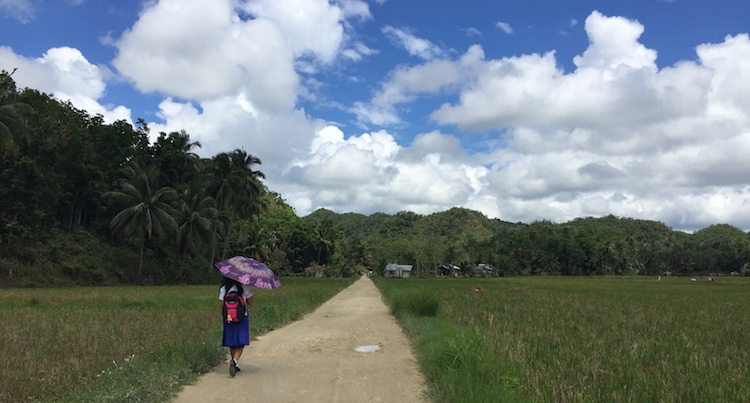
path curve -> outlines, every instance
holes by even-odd
[[[408,341],[382,300],[380,292],[369,278],[363,277],[300,320],[256,338],[245,350],[240,362],[242,370],[233,379],[228,374],[228,363],[221,364],[200,378],[195,384],[186,386],[172,402],[177,403],[196,403],[238,401],[269,402],[426,402],[424,381]],[[378,346],[380,350],[373,352],[359,352],[354,349],[363,346]]]

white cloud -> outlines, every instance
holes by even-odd
[[[348,18],[365,19],[371,18],[369,7],[366,2],[350,0],[332,4],[325,0],[287,0],[283,1],[269,0],[252,0],[244,3],[243,9],[257,18],[267,19],[277,24],[287,44],[296,57],[311,55],[325,64],[331,63],[337,55],[341,46],[346,42],[345,28],[343,22]]]
[[[512,28],[508,23],[499,21],[499,22],[496,23],[496,26],[505,33],[507,34],[511,34],[514,32]]]
[[[471,46],[462,56],[451,57],[432,41],[389,26],[381,31],[398,46],[422,59],[418,64],[394,66],[368,99],[359,99],[339,108],[355,115],[361,131],[313,118],[299,106],[300,99],[315,100],[324,84],[321,69],[338,69],[337,60],[380,62],[377,54],[356,31],[355,24],[372,18],[367,4],[359,1],[310,1],[303,10],[301,2],[164,0],[147,2],[136,23],[113,41],[118,51],[113,67],[140,90],[163,94],[155,122],[149,122],[153,134],[184,129],[204,146],[198,152],[205,157],[240,147],[261,159],[268,186],[281,194],[302,216],[320,207],[361,213],[411,211],[427,214],[457,206],[472,208],[490,217],[514,222],[547,219],[559,222],[582,216],[611,214],[662,221],[677,228],[694,229],[723,221],[750,230],[750,158],[750,39],[747,34],[726,37],[722,43],[697,44],[695,57],[661,69],[656,64],[657,52],[638,42],[645,28],[637,21],[591,13],[584,25],[590,42],[573,60],[576,70],[565,72],[553,52],[488,59],[480,45]],[[90,62],[74,48],[54,48],[36,60],[16,55],[11,48],[0,47],[0,65],[20,68],[13,77],[22,85],[69,97],[75,105],[110,117],[129,115],[127,108],[99,105],[112,78],[107,68]],[[399,113],[432,96],[445,101],[430,114],[440,130],[425,129],[408,144],[401,144],[414,133],[398,133],[404,126]],[[366,86],[363,72],[338,72],[342,80]]]
[[[363,43],[358,41],[353,43],[351,47],[342,51],[342,55],[348,59],[354,61],[358,61],[362,60],[365,56],[369,56],[374,55],[380,53],[375,49],[370,48]]]
[[[69,101],[77,108],[85,110],[91,115],[101,114],[106,122],[113,122],[120,119],[131,122],[131,113],[129,109],[123,106],[102,105],[98,102],[105,94],[106,84],[104,80],[105,72],[98,66],[91,64],[77,49],[66,47],[55,48],[49,49],[41,58],[31,59],[16,54],[11,48],[0,46],[0,66],[9,66],[10,70],[17,68],[13,78],[19,88],[33,88],[44,92],[53,94],[55,98],[65,101]]]
[[[465,36],[470,38],[473,37],[480,37],[482,36],[482,32],[477,29],[473,27],[468,27],[470,28],[461,29]]]
[[[132,81],[143,92],[157,91],[165,95],[201,101],[242,92],[259,109],[273,111],[288,110],[294,107],[298,89],[298,78],[294,70],[292,53],[277,25],[266,19],[239,20],[229,0],[206,2],[198,0],[163,0],[145,9],[133,27],[124,33],[118,42],[118,54],[113,63],[118,70]]]
[[[391,73],[369,105],[396,111],[396,105],[412,102],[416,97],[455,92],[457,101],[443,105],[431,114],[438,124],[456,126],[467,131],[493,131],[501,134],[495,139],[505,146],[472,155],[474,168],[489,167],[473,182],[473,201],[461,204],[475,206],[490,217],[527,222],[542,218],[563,221],[582,216],[611,214],[663,221],[680,228],[693,229],[727,220],[743,228],[750,228],[750,180],[746,173],[750,171],[750,114],[746,107],[750,102],[750,39],[747,34],[727,37],[722,43],[698,45],[697,60],[680,62],[660,70],[656,64],[656,52],[637,41],[645,29],[638,22],[594,12],[585,21],[590,43],[580,56],[574,58],[577,69],[569,74],[559,69],[554,53],[522,55],[487,61],[480,47],[473,47],[459,59],[432,61],[414,66],[400,66]],[[411,172],[417,177],[427,177],[412,165],[410,170],[400,166],[399,173]],[[435,203],[447,208],[452,204],[445,200]],[[446,161],[431,159],[436,166]]]
[[[372,19],[372,16],[370,12],[369,5],[366,1],[354,0],[338,0],[334,2],[337,6],[341,8],[343,15],[345,19],[357,19],[361,21]]]
[[[36,17],[36,9],[31,0],[0,0],[0,12],[4,15],[18,20],[23,23],[28,23]]]
[[[647,48],[638,42],[638,38],[644,31],[644,27],[636,21],[632,21],[622,17],[607,17],[596,11],[586,18],[585,27],[591,43],[582,56],[575,56],[574,63],[580,68],[594,67],[615,70],[622,65],[632,68],[647,68],[652,70],[656,69],[655,62],[657,55],[656,51]]]
[[[419,135],[410,147],[402,147],[397,144],[392,134],[382,131],[344,138],[343,132],[337,127],[327,126],[318,131],[307,156],[295,160],[288,176],[298,188],[289,187],[284,194],[291,195],[290,201],[300,215],[310,214],[312,206],[332,208],[337,211],[351,211],[354,206],[356,211],[368,213],[380,211],[391,213],[406,210],[427,214],[440,210],[446,206],[458,206],[468,204],[479,206],[485,204],[489,198],[478,195],[478,190],[483,186],[486,169],[472,165],[460,148],[460,144],[456,138],[436,132]],[[314,195],[303,189],[315,189]]]
[[[390,73],[388,79],[377,92],[369,104],[356,103],[352,110],[357,116],[358,120],[364,124],[387,125],[400,122],[396,109],[396,105],[413,101],[419,94],[432,94],[441,92],[448,88],[456,87],[460,84],[465,82],[472,76],[476,75],[475,69],[480,65],[484,55],[482,49],[478,46],[472,46],[459,60],[453,61],[441,59],[430,61],[422,65],[411,67],[398,67]]]
[[[255,110],[252,104],[241,94],[202,102],[198,105],[166,99],[159,106],[159,117],[166,123],[150,122],[149,125],[155,138],[160,131],[166,132],[186,130],[193,140],[201,142],[202,148],[197,151],[200,155],[209,157],[238,148],[243,148],[249,153],[258,157],[262,160],[261,170],[265,173],[271,183],[277,183],[283,171],[287,169],[293,159],[308,152],[308,146],[316,129],[322,126],[321,122],[310,120],[302,111],[292,111],[274,115]]]
[[[381,30],[392,42],[396,46],[403,47],[410,55],[418,57],[425,60],[429,60],[443,56],[444,52],[435,44],[428,40],[416,36],[407,30],[395,28],[391,26],[386,26]]]
[[[360,102],[355,102],[353,106],[348,110],[357,116],[358,123],[363,127],[367,127],[368,124],[372,124],[380,126],[386,126],[398,123],[400,120],[395,110],[392,106],[385,106],[378,107],[371,104],[364,104]]]

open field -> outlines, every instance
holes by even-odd
[[[408,335],[412,338],[435,401],[488,401],[489,396],[505,394],[517,400],[597,402],[608,401],[658,402],[701,401],[750,402],[750,344],[747,339],[750,326],[750,279],[721,277],[714,282],[692,281],[686,278],[622,277],[517,277],[496,279],[376,279],[376,283],[392,306],[407,313],[398,315]]]
[[[227,349],[221,348],[221,327],[217,286],[174,286],[170,287],[107,287],[3,290],[0,296],[0,401],[166,401],[183,384],[190,381],[225,358]],[[297,319],[334,295],[353,281],[346,279],[313,279],[283,278],[281,287],[272,291],[255,289],[255,305],[251,312],[251,335],[258,335]]]

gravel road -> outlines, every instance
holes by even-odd
[[[363,277],[299,321],[268,333],[250,342],[240,361],[241,370],[233,379],[229,376],[228,363],[219,365],[192,385],[186,386],[172,402],[178,403],[235,402],[413,402],[424,402],[424,381],[408,341],[382,301],[380,292],[369,278]]]

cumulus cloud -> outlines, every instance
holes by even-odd
[[[750,104],[750,40],[746,34],[730,36],[720,43],[696,45],[696,58],[659,69],[656,64],[657,52],[638,42],[645,29],[639,22],[592,12],[584,26],[590,42],[573,60],[576,70],[567,73],[560,68],[555,52],[488,59],[480,45],[471,46],[458,58],[449,58],[436,45],[405,30],[387,26],[381,31],[398,46],[423,60],[420,64],[395,66],[368,100],[356,100],[348,108],[364,131],[345,133],[343,128],[310,117],[294,106],[301,92],[296,74],[313,74],[316,67],[342,56],[354,61],[377,53],[362,42],[353,41],[345,34],[352,26],[341,18],[370,18],[363,7],[321,8],[317,16],[328,35],[326,45],[304,35],[306,24],[291,30],[274,3],[249,2],[245,10],[259,18],[247,20],[238,17],[226,0],[215,18],[203,18],[200,2],[188,3],[187,23],[166,28],[156,22],[171,2],[165,0],[143,11],[141,18],[120,40],[116,66],[141,88],[170,95],[159,107],[163,122],[150,125],[156,132],[186,129],[205,145],[201,152],[210,155],[240,145],[261,158],[270,188],[281,193],[301,216],[321,207],[362,213],[410,211],[427,214],[456,206],[469,207],[492,217],[514,222],[547,219],[560,222],[582,216],[611,214],[661,221],[680,229],[695,229],[722,221],[750,229],[750,186],[746,172],[750,172],[750,117],[745,106]],[[461,136],[442,130],[418,134],[410,144],[400,144],[390,128],[401,123],[400,112],[420,98],[435,96],[451,99],[431,112],[435,123]],[[204,21],[200,37],[186,42],[173,39],[186,34],[199,14]],[[275,58],[265,60],[237,55],[239,45],[250,54],[273,52]],[[135,62],[137,57],[153,61],[148,70]],[[212,85],[190,84],[202,77]],[[300,73],[300,60],[305,60],[306,72]],[[125,56],[132,58],[130,71]]]
[[[244,1],[220,0],[209,2],[198,0],[161,0],[146,4],[137,21],[115,41],[118,52],[112,64],[143,93],[155,92],[165,96],[157,114],[161,121],[149,124],[154,132],[185,129],[203,145],[201,154],[210,155],[252,143],[251,153],[273,158],[275,169],[280,172],[284,162],[293,159],[300,145],[308,142],[319,123],[296,108],[299,98],[314,99],[319,82],[312,77],[305,80],[305,88],[300,83],[300,74],[315,74],[317,64],[329,64],[347,49],[343,56],[355,61],[378,52],[360,41],[354,41],[347,35],[348,19],[363,20],[370,18],[368,5],[360,1],[350,0],[332,3],[322,0],[281,2],[260,0]]]
[[[196,105],[190,102],[182,102],[169,98],[161,102],[158,114],[163,122],[149,122],[152,136],[156,137],[159,132],[186,130],[193,140],[199,141],[202,145],[201,149],[196,151],[203,156],[210,157],[222,152],[228,152],[239,147],[262,160],[261,169],[272,184],[276,185],[283,172],[289,168],[289,163],[297,156],[308,152],[307,146],[312,139],[313,134],[324,123],[310,119],[301,111],[292,111],[275,115],[257,112],[243,95],[239,94],[206,101]]]
[[[254,0],[245,2],[243,9],[257,18],[267,19],[277,24],[291,50],[296,57],[311,55],[326,64],[330,63],[334,60],[346,38],[342,22],[348,19],[367,19],[371,18],[369,7],[366,2],[351,0],[343,1],[337,4],[331,4],[326,0],[290,0],[286,1],[264,0]]]
[[[547,219],[560,222],[583,216],[609,214],[662,221],[676,228],[692,230],[723,221],[750,230],[750,158],[750,38],[746,33],[727,37],[719,43],[696,44],[696,57],[660,69],[656,63],[658,53],[639,42],[645,28],[638,21],[592,12],[584,26],[589,42],[573,60],[575,70],[564,72],[554,51],[488,58],[481,45],[472,45],[458,57],[408,30],[387,26],[380,31],[393,43],[419,59],[414,64],[393,66],[379,84],[348,78],[359,85],[376,85],[369,99],[355,99],[340,107],[355,116],[355,128],[317,119],[301,108],[300,100],[312,100],[323,87],[316,74],[341,62],[379,61],[380,53],[356,34],[356,25],[373,18],[365,1],[309,1],[310,13],[291,13],[300,3],[265,0],[162,0],[146,2],[136,22],[121,35],[109,37],[118,54],[111,65],[140,91],[163,95],[151,127],[152,135],[184,129],[204,146],[198,152],[205,157],[240,147],[260,158],[269,188],[280,193],[303,216],[321,207],[362,213],[410,211],[427,214],[457,206],[478,210],[490,217],[514,222]],[[112,118],[131,114],[126,108],[98,104],[106,94],[109,70],[90,62],[75,48],[53,48],[37,59],[16,55],[11,48],[0,47],[0,64],[20,68],[14,76],[19,84],[67,97],[77,106]],[[420,133],[398,133],[405,126],[400,115],[424,98],[441,101],[429,114],[435,126]]]
[[[67,47],[51,48],[41,58],[31,59],[18,55],[9,47],[0,46],[0,65],[18,69],[13,76],[19,88],[33,88],[53,95],[63,101],[69,101],[77,108],[85,110],[91,115],[101,114],[106,122],[112,122],[123,119],[131,123],[131,113],[129,109],[123,106],[103,105],[98,102],[105,94],[106,84],[104,79],[105,73],[100,67],[92,64],[76,49]]]
[[[257,108],[274,112],[293,108],[296,101],[299,80],[293,66],[293,54],[278,26],[267,19],[241,20],[234,11],[230,0],[207,2],[196,0],[163,0],[146,8],[132,28],[125,32],[118,42],[118,54],[113,63],[117,70],[131,80],[142,92],[156,92],[185,99],[204,101],[234,93],[243,92],[249,101]]]
[[[372,99],[372,105],[396,111],[397,104],[410,102],[418,95],[442,94],[455,90],[457,101],[443,104],[431,116],[440,125],[454,126],[466,132],[496,132],[501,146],[474,154],[474,167],[487,167],[473,189],[485,214],[513,221],[530,221],[543,218],[561,221],[581,216],[612,214],[663,221],[680,228],[693,229],[730,219],[737,225],[750,229],[750,183],[747,176],[750,166],[746,157],[750,142],[750,116],[746,107],[750,102],[750,40],[747,34],[727,37],[722,43],[697,45],[697,60],[682,61],[660,70],[656,64],[657,52],[638,42],[644,28],[639,22],[594,12],[585,21],[590,44],[574,61],[577,68],[568,74],[560,69],[554,53],[522,55],[487,61],[480,46],[471,47],[460,59],[434,61],[395,69]]]
[[[461,150],[459,140],[454,137],[436,132],[427,133],[416,137],[412,145],[408,147],[398,145],[393,135],[385,131],[372,132],[346,138],[338,127],[326,126],[317,132],[307,156],[295,160],[288,176],[299,189],[289,188],[285,195],[291,195],[290,202],[300,214],[308,214],[312,206],[325,207],[340,211],[354,211],[351,206],[356,206],[356,211],[370,213],[381,211],[391,213],[406,210],[427,214],[443,209],[447,206],[458,206],[484,202],[477,192],[482,186],[487,169],[473,166]],[[302,189],[316,189],[315,196]]]

